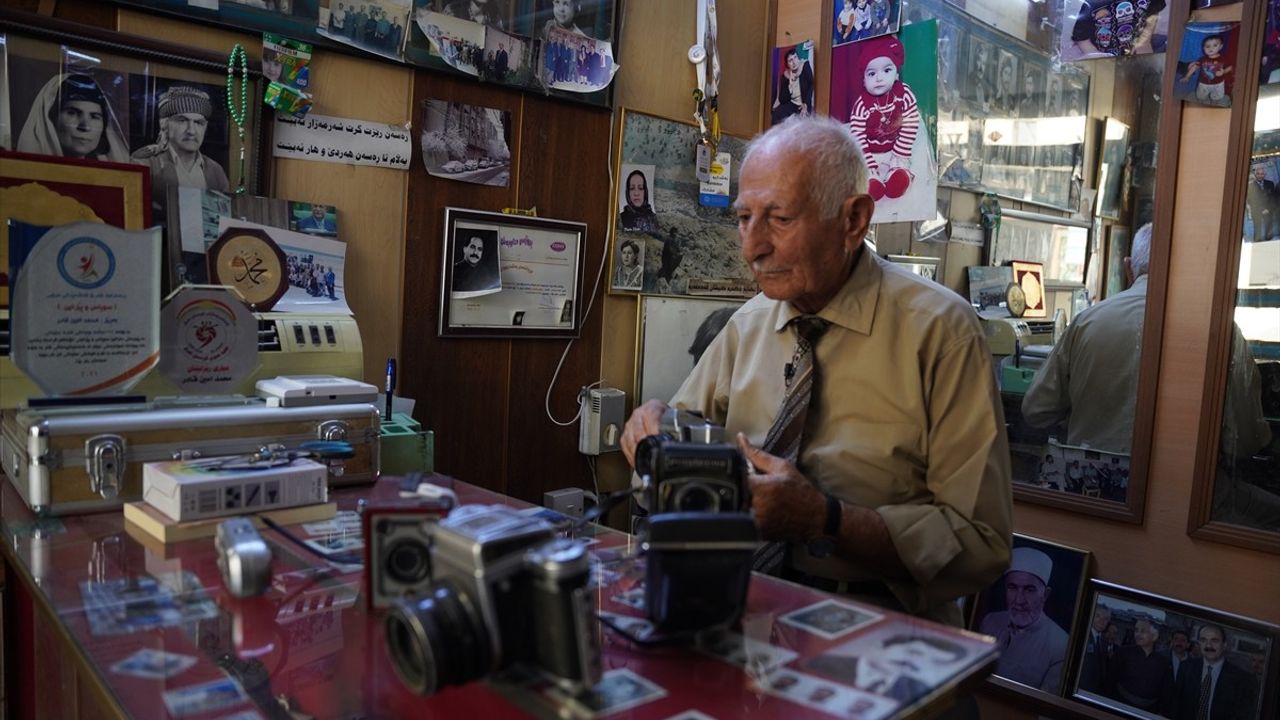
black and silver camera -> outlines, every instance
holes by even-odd
[[[645,438],[636,446],[635,469],[646,489],[646,502],[650,514],[673,512],[742,512],[749,506],[746,485],[746,462],[737,446],[724,443],[724,430],[693,412],[671,408],[664,414],[661,433]]]
[[[557,539],[552,525],[502,506],[461,506],[435,526],[431,552],[431,585],[425,596],[402,599],[390,608],[385,619],[387,646],[399,677],[413,692],[426,695],[448,685],[463,684],[517,664],[533,669],[573,693],[598,683],[601,672],[599,640],[593,600],[587,586],[591,564],[584,544],[571,539]]]
[[[363,524],[365,555],[365,596],[368,607],[387,608],[403,597],[425,594],[431,585],[431,560],[430,553],[434,526],[452,510],[453,502],[446,497],[423,502],[388,505],[369,505],[363,511]]]

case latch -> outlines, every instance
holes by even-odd
[[[86,470],[90,480],[91,489],[105,499],[111,500],[117,497],[123,484],[125,465],[125,439],[117,435],[105,434],[89,438],[85,446]]]
[[[340,420],[329,420],[320,423],[318,429],[318,439],[326,441],[348,441],[349,439],[351,428],[347,422]]]

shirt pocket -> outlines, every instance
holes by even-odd
[[[892,504],[919,502],[928,496],[921,427],[910,423],[890,423],[846,420],[831,431],[814,439],[813,445],[806,450],[806,470],[824,491],[830,492],[847,501],[871,508]]]

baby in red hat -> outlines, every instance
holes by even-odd
[[[920,123],[920,114],[916,99],[910,88],[900,80],[900,71],[905,59],[904,47],[896,37],[887,35],[860,42],[853,75],[862,83],[862,89],[856,96],[850,119],[851,132],[862,147],[870,175],[868,193],[877,201],[884,197],[899,198],[907,192],[913,178],[909,170],[912,150]]]

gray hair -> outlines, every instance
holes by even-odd
[[[743,167],[758,153],[780,149],[785,149],[804,157],[804,164],[808,167],[809,191],[824,220],[836,217],[846,199],[854,195],[867,193],[868,173],[862,151],[847,126],[828,116],[814,115],[793,115],[781,124],[774,126],[750,141],[741,163]]]
[[[1134,236],[1130,254],[1130,267],[1135,279],[1147,273],[1150,267],[1150,256],[1152,229],[1152,223],[1146,223],[1138,229]]]

